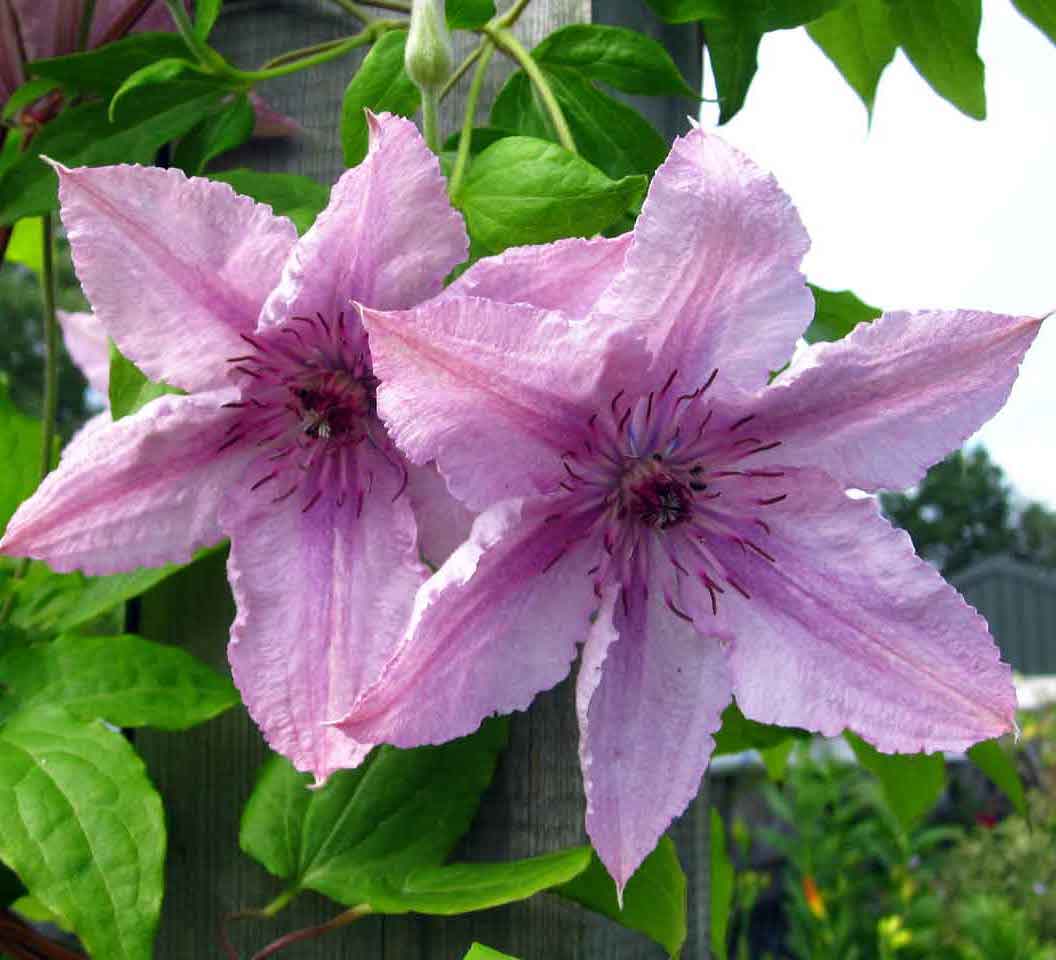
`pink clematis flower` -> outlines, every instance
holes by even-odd
[[[45,559],[53,568],[101,574],[188,560],[196,549],[231,537],[229,573],[237,608],[228,655],[246,705],[272,747],[322,781],[336,768],[356,765],[370,748],[321,723],[344,712],[390,656],[409,619],[414,593],[428,573],[418,553],[440,561],[464,535],[467,515],[453,504],[435,470],[407,466],[374,413],[376,384],[366,337],[350,298],[388,308],[408,307],[440,291],[445,276],[466,255],[467,239],[460,216],[449,206],[438,162],[406,119],[370,116],[371,146],[365,162],[341,176],[316,224],[299,241],[292,223],[222,184],[184,176],[180,171],[124,166],[59,170],[61,209],[79,278],[105,332],[147,375],[189,392],[157,399],[129,417],[81,433],[53,472],[12,520],[0,544],[3,553]]]
[[[1002,406],[1039,321],[974,312],[891,313],[839,343],[820,345],[768,386],[812,318],[812,299],[798,267],[809,242],[797,214],[773,180],[720,140],[698,129],[678,141],[656,176],[633,235],[518,250],[478,263],[440,297],[410,312],[364,311],[379,388],[379,410],[397,444],[413,462],[436,461],[453,494],[481,514],[470,536],[418,595],[408,641],[338,727],[355,737],[406,746],[441,741],[470,732],[490,713],[518,710],[564,677],[583,642],[576,692],[589,837],[621,889],[670,823],[694,797],[731,695],[751,719],[834,734],[850,727],[883,751],[958,750],[1011,729],[1015,702],[1011,676],[982,620],[880,515],[874,500],[848,498],[845,489],[905,488]]]
[[[0,107],[27,78],[24,69],[25,62],[70,54],[77,52],[81,36],[81,25],[88,8],[84,0],[0,0]],[[119,39],[134,31],[168,31],[176,29],[171,16],[161,0],[95,0],[86,45],[88,50]]]

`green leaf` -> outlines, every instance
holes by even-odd
[[[28,81],[12,93],[3,107],[0,117],[5,120],[10,119],[22,109],[32,104],[59,86],[57,82],[49,78],[40,77]]]
[[[551,891],[601,914],[629,929],[642,933],[663,947],[670,957],[677,957],[687,937],[687,923],[686,880],[673,843],[666,835],[630,879],[625,889],[622,910],[618,904],[615,884],[598,858],[593,856],[589,866],[573,880]]]
[[[877,777],[889,808],[905,829],[911,828],[937,803],[945,786],[945,763],[942,754],[889,754],[881,753],[849,731],[844,734],[861,765]]]
[[[804,335],[808,342],[831,341],[839,340],[846,336],[860,323],[868,323],[880,316],[882,311],[878,308],[865,303],[849,290],[832,291],[809,284],[815,300],[815,312],[814,319]]]
[[[492,863],[459,863],[413,870],[399,879],[392,879],[384,872],[379,872],[360,888],[355,901],[369,903],[373,912],[392,914],[412,912],[423,914],[449,916],[492,908],[526,899],[540,892],[565,884],[583,872],[591,861],[592,852],[589,847],[581,847],[521,860]],[[349,905],[352,901],[346,898],[337,898]]]
[[[720,106],[719,124],[726,123],[736,115],[744,104],[752,80],[757,70],[757,51],[763,33],[750,21],[723,22],[706,25],[704,36]]]
[[[868,112],[872,113],[878,84],[882,73],[896,52],[897,44],[884,0],[853,0],[807,25],[807,32],[862,100]]]
[[[241,848],[283,881],[291,892],[309,888],[351,906],[367,901],[379,878],[398,886],[415,870],[440,865],[470,824],[506,740],[506,723],[490,720],[477,734],[439,746],[403,751],[380,747],[358,769],[338,771],[320,790],[308,790],[309,778],[296,772],[286,760],[274,755],[265,763],[243,814],[240,835]]]
[[[41,564],[30,566],[30,574],[15,587],[19,601],[11,615],[11,623],[24,630],[57,633],[73,631],[145,592],[158,583],[182,569],[184,565],[174,564],[159,568],[144,568],[129,573],[98,577],[86,577],[79,573],[55,574]],[[196,561],[225,548],[220,546],[199,551],[195,556]]]
[[[19,712],[0,727],[0,859],[14,870],[32,895],[80,936],[88,955],[109,960],[149,960],[163,891],[163,864],[166,844],[163,808],[140,759],[125,738],[98,721],[80,722],[58,708],[41,708]]]
[[[388,31],[375,43],[346,88],[343,100],[340,133],[346,166],[352,167],[360,163],[367,154],[369,137],[365,109],[376,112],[386,111],[405,117],[413,117],[420,106],[420,93],[404,70],[404,55],[406,31]]]
[[[1002,745],[999,740],[988,740],[975,745],[967,751],[967,756],[1008,798],[1017,812],[1024,817],[1030,817],[1024,789],[1014,758]]]
[[[699,93],[688,85],[669,53],[660,43],[642,33],[621,27],[592,24],[574,24],[558,30],[548,36],[533,49],[532,55],[540,64],[574,69],[592,80],[600,81],[626,93],[660,96],[669,95],[699,100]]]
[[[130,118],[177,104],[196,101],[216,95],[217,99],[233,91],[229,80],[207,72],[190,61],[179,58],[167,58],[144,67],[127,78],[110,101],[109,116],[112,121],[125,122]]]
[[[202,98],[141,113],[133,112],[121,123],[110,123],[104,103],[87,103],[68,109],[48,124],[33,141],[33,150],[22,153],[5,171],[0,179],[0,224],[13,222],[23,217],[46,213],[56,208],[57,179],[54,172],[38,158],[42,154],[70,166],[98,165],[116,163],[152,164],[160,147],[185,133],[199,121],[203,113],[215,104],[220,94],[211,94]]]
[[[759,753],[770,779],[774,781],[782,781],[786,773],[790,756],[796,741],[791,738],[781,743],[759,749]]]
[[[492,144],[475,159],[466,177],[457,202],[466,216],[471,236],[482,247],[495,254],[513,245],[549,242],[564,237],[591,236],[606,228],[643,196],[647,178],[633,175],[615,182],[581,158],[556,145],[530,137],[509,137]]]
[[[1056,2],[1052,0],[1012,0],[1013,4],[1020,13],[1046,35],[1052,42],[1056,44]]]
[[[938,94],[968,116],[978,120],[985,120],[986,108],[984,81],[984,65],[977,52],[978,39],[982,13],[981,0],[885,0],[889,9],[891,26],[900,45],[918,72]]]
[[[292,174],[259,172],[244,168],[211,174],[210,178],[230,185],[238,192],[270,206],[276,215],[285,216],[293,221],[299,233],[304,233],[327,204],[329,197],[329,190],[309,177]]]
[[[195,0],[195,13],[194,26],[196,34],[203,39],[207,38],[213,27],[220,12],[221,0]]]
[[[463,960],[516,960],[516,958],[477,943],[473,943],[470,950],[465,956]]]
[[[252,134],[255,122],[255,113],[247,95],[241,92],[229,103],[223,104],[214,112],[203,119],[180,140],[174,152],[174,163],[190,175],[200,175],[214,158],[245,143]]]
[[[109,394],[110,413],[115,421],[133,413],[160,396],[172,394],[181,394],[185,391],[164,384],[151,381],[129,360],[122,355],[112,340],[110,346]]]
[[[476,29],[482,26],[489,20],[496,15],[496,8],[493,0],[446,0],[446,16],[448,24],[451,28],[466,29]]]
[[[731,703],[722,714],[722,724],[715,736],[714,755],[736,753],[751,749],[762,750],[768,749],[791,739],[802,739],[809,735],[804,731],[793,728],[786,728],[758,723],[745,717],[735,703]]]
[[[6,709],[19,710],[51,704],[64,706],[72,715],[86,719],[102,718],[120,727],[148,726],[165,730],[183,730],[213,718],[239,702],[238,694],[230,681],[179,648],[153,642],[137,636],[86,637],[66,635],[48,643],[13,650],[0,658],[0,687],[6,690],[0,705],[0,717]]]
[[[109,100],[118,90],[129,76],[157,61],[169,58],[185,58],[190,54],[183,40],[177,34],[159,33],[145,33],[113,42],[94,50],[55,58],[37,60],[28,65],[29,73],[35,77],[47,77],[61,85],[68,93],[95,94]]]
[[[667,143],[645,118],[632,108],[603,93],[575,70],[561,67],[544,67],[543,71],[568,123],[580,155],[613,179],[636,174],[651,174],[665,159],[668,149]],[[543,107],[537,99],[533,85],[522,71],[510,77],[493,106],[491,124],[524,135],[557,142],[558,138]]]
[[[716,957],[726,957],[729,918],[731,913],[734,889],[734,870],[727,851],[725,828],[722,818],[717,809],[712,807],[710,811],[710,886],[711,952]]]
[[[21,413],[10,401],[6,377],[0,374],[0,455],[4,466],[0,473],[0,528],[5,528],[19,504],[35,491],[39,478],[41,455],[41,426],[39,422]]]
[[[5,256],[6,261],[19,263],[39,275],[42,269],[43,229],[41,218],[31,217],[20,220],[16,224],[9,240]]]

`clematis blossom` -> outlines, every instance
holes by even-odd
[[[0,543],[3,553],[42,559],[55,569],[104,574],[188,560],[197,549],[230,537],[229,574],[237,609],[228,651],[235,679],[251,714],[272,746],[322,782],[334,769],[356,765],[371,747],[321,723],[347,709],[390,657],[408,621],[415,592],[428,573],[418,553],[439,562],[464,535],[469,516],[452,501],[433,469],[407,465],[375,415],[376,381],[366,337],[351,299],[391,308],[407,307],[439,292],[446,274],[467,255],[467,239],[460,216],[449,206],[438,162],[408,120],[370,116],[371,143],[365,162],[341,176],[316,224],[299,240],[292,223],[223,184],[167,170],[129,166],[59,169],[61,210],[78,275],[101,328],[147,375],[188,392],[158,398],[130,416],[81,432],[34,496],[20,507]]]
[[[719,139],[698,128],[677,142],[655,179],[632,235],[511,251],[477,264],[439,298],[406,313],[363,309],[379,387],[379,411],[397,444],[413,462],[436,461],[452,493],[480,514],[469,539],[419,593],[407,641],[338,727],[353,737],[405,746],[442,741],[472,731],[489,713],[519,710],[567,675],[582,643],[576,691],[588,834],[620,889],[697,792],[724,708],[735,698],[748,718],[833,735],[849,727],[884,752],[959,750],[1012,728],[1015,699],[1010,673],[980,617],[879,513],[874,499],[850,498],[846,489],[903,488],[963,441],[1004,403],[1040,321],[978,312],[889,313],[837,343],[816,346],[771,384],[812,318],[813,302],[799,267],[809,242],[798,216],[773,179]]]
[[[0,0],[0,107],[26,81],[25,64],[35,60],[71,54],[79,49],[83,19],[90,10],[84,0]],[[172,31],[175,25],[164,3],[159,0],[96,0],[90,9],[91,20],[85,45],[89,49],[115,41],[134,31]]]

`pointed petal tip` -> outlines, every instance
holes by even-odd
[[[44,154],[39,154],[39,159],[51,167],[57,174],[61,175],[70,174],[73,170],[60,162],[53,159]]]

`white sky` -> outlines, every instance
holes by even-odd
[[[776,176],[798,207],[814,242],[804,267],[811,280],[830,289],[851,289],[866,301],[885,308],[968,307],[1040,316],[1056,308],[1056,49],[1005,0],[986,0],[979,51],[987,67],[988,120],[980,124],[963,116],[932,92],[900,52],[882,76],[870,131],[863,105],[803,29],[768,34],[760,49],[760,67],[744,110],[721,131]],[[1006,408],[978,434],[1021,495],[1056,505],[1056,316],[1041,330]],[[713,123],[718,110],[706,104],[702,120]]]

